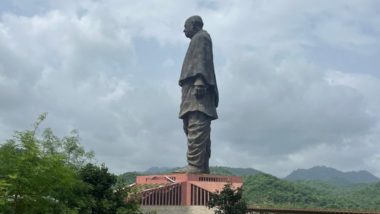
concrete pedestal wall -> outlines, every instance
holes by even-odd
[[[208,209],[207,207],[203,206],[141,206],[141,210],[142,210],[144,214],[154,214],[152,213],[161,214],[214,214],[214,209]]]
[[[227,183],[231,184],[233,188],[242,187],[242,178],[237,176],[227,176],[203,174],[189,174],[184,173],[180,174],[152,175],[137,176],[136,181],[136,185],[146,185],[155,184],[160,186],[158,187],[141,191],[141,206],[176,206],[180,205],[185,206],[206,206],[211,197],[211,193],[222,190]]]

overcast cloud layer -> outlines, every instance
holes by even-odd
[[[77,129],[85,149],[94,151],[99,162],[103,162],[115,173],[146,169],[152,166],[185,166],[186,138],[182,131],[182,121],[177,118],[180,100],[180,89],[177,83],[181,66],[189,41],[182,33],[185,18],[195,14],[202,15],[207,30],[213,39],[216,74],[220,92],[219,119],[212,123],[212,152],[211,165],[255,168],[279,176],[284,176],[296,168],[306,168],[318,165],[325,165],[344,170],[368,170],[380,177],[380,2],[376,0],[329,0],[307,1],[298,0],[206,1],[142,0],[136,1],[114,0],[28,0],[2,0],[0,4],[0,141],[10,138],[14,130],[28,129],[40,113],[49,112],[43,127],[51,127],[59,136],[63,136],[73,129]]]

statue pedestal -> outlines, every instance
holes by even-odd
[[[210,198],[210,193],[222,190],[225,184],[230,183],[234,188],[241,187],[243,183],[241,177],[235,176],[224,176],[204,174],[191,174],[181,173],[177,174],[156,175],[137,176],[136,181],[136,185],[144,185],[148,188],[141,192],[141,205],[143,210],[147,210],[157,208],[156,211],[163,209],[167,213],[171,213],[167,210],[173,209],[178,211],[178,209],[197,210],[202,209],[201,205],[209,211],[205,206],[206,206]],[[188,213],[193,213],[190,210]]]

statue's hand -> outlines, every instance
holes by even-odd
[[[198,76],[194,82],[194,88],[195,92],[194,93],[196,98],[199,99],[200,99],[205,96],[206,92],[207,86],[203,80],[204,79],[199,76]]]
[[[201,85],[195,85],[194,88],[195,86],[194,90],[195,88],[195,97],[198,99],[200,99],[204,97],[206,93],[206,87]]]

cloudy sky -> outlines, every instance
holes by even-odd
[[[205,28],[212,36],[216,74],[220,92],[219,119],[212,123],[212,152],[211,165],[255,168],[281,177],[298,168],[307,168],[317,165],[324,165],[347,171],[364,169],[380,177],[380,0],[315,0],[311,1],[295,0],[228,0],[224,1],[210,0],[179,1],[166,0],[0,0],[0,141],[11,138],[14,131],[30,128],[40,113],[47,112],[48,116],[42,127],[51,127],[58,136],[65,136],[73,129],[78,129],[84,147],[95,152],[97,160],[104,163],[115,173],[146,169],[153,166],[185,166],[186,139],[178,115],[180,100],[179,73],[189,41],[182,33],[185,19],[194,14],[202,15]]]

